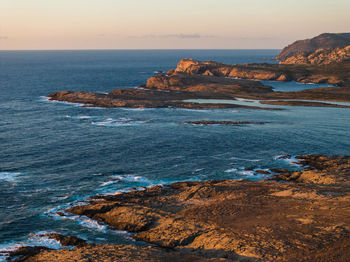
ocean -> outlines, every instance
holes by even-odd
[[[257,175],[244,169],[300,168],[291,161],[276,158],[287,153],[293,156],[311,154],[350,155],[350,110],[341,108],[277,106],[286,110],[274,111],[243,109],[222,109],[196,110],[169,108],[160,109],[90,108],[75,104],[48,101],[46,97],[50,93],[63,90],[97,92],[106,92],[122,88],[134,88],[143,83],[158,70],[166,71],[174,67],[181,58],[195,58],[201,60],[213,60],[232,64],[257,62],[276,63],[272,59],[280,50],[117,50],[91,51],[0,51],[0,250],[7,250],[20,245],[44,245],[59,249],[59,244],[40,235],[50,231],[70,235],[76,235],[95,243],[124,243],[143,244],[131,240],[129,233],[112,230],[101,224],[83,217],[56,215],[57,211],[85,200],[90,196],[98,194],[107,194],[154,185],[166,184],[177,181],[219,179],[242,179],[263,180],[267,175]],[[197,120],[266,121],[265,125],[232,126],[228,125],[198,126],[181,123]],[[319,86],[294,83],[283,83],[264,81],[280,91],[300,90]]]

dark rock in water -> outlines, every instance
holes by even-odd
[[[13,262],[18,262],[27,261],[32,257],[44,251],[49,250],[51,250],[47,248],[42,246],[34,246],[36,247],[28,246],[24,246],[19,248],[14,251],[10,251],[9,254],[9,260]]]
[[[279,60],[284,60],[298,53],[305,52],[313,52],[321,48],[325,49],[326,48],[333,48],[344,47],[350,45],[350,33],[339,33],[335,34],[329,33],[325,33],[310,39],[303,40],[299,40],[284,48],[275,58]]]
[[[47,237],[47,238],[54,239],[61,243],[62,246],[84,246],[87,244],[85,240],[82,239],[75,236],[66,236],[56,233],[50,233],[43,235]]]
[[[290,171],[286,169],[281,169],[271,168],[270,171],[274,173],[286,173]]]
[[[201,125],[243,125],[254,124],[261,125],[269,123],[267,122],[246,121],[217,121],[211,120],[213,121],[203,120],[199,120],[197,121],[186,121],[182,122],[182,124],[186,124]]]
[[[285,155],[280,156],[276,159],[290,159],[292,156],[290,154],[287,154]]]
[[[256,173],[261,174],[270,174],[270,172],[266,170],[255,170]]]

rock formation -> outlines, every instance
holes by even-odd
[[[145,261],[176,261],[181,258],[190,262],[189,257],[196,261],[348,261],[350,254],[350,157],[313,155],[296,157],[304,167],[303,171],[271,170],[277,174],[268,181],[253,182],[244,180],[228,181],[181,182],[162,187],[157,186],[140,191],[135,191],[115,195],[97,196],[90,200],[89,204],[70,208],[66,211],[79,215],[83,215],[107,224],[113,229],[132,231],[135,239],[154,244],[159,247],[132,247],[125,245],[101,245],[77,247],[73,250],[40,250],[24,261],[81,261],[88,257],[96,261],[114,260],[134,261],[143,257]]]
[[[303,40],[299,40],[284,48],[275,58],[279,60],[284,60],[299,53],[305,52],[310,53],[322,48],[323,49],[331,48],[331,49],[340,47],[341,48],[350,45],[350,33],[343,33],[335,34],[329,33],[325,33],[310,39]]]
[[[335,63],[328,66],[289,64],[265,64],[231,65],[210,61],[202,62],[191,59],[183,59],[178,64],[177,68],[163,74],[153,76],[148,79],[146,84],[141,86],[137,89],[117,89],[107,94],[63,91],[50,94],[48,98],[52,100],[86,104],[86,106],[143,108],[176,107],[196,109],[207,108],[244,108],[270,110],[280,110],[276,108],[272,108],[235,104],[185,102],[189,99],[222,99],[235,100],[235,98],[244,98],[260,100],[265,100],[261,103],[269,104],[299,106],[305,105],[312,106],[347,107],[326,103],[299,101],[304,100],[341,101],[350,102],[350,62]],[[278,81],[295,80],[300,82],[327,83],[333,83],[344,86],[318,88],[294,92],[274,92],[272,88],[250,79],[274,80]],[[280,101],[284,99],[300,100],[295,102]],[[276,102],[270,100],[281,100]]]
[[[298,53],[285,59],[280,61],[281,64],[310,64],[325,65],[333,63],[341,63],[341,62],[350,60],[350,45],[343,48],[338,48],[330,49],[332,48],[324,49],[319,49],[313,52],[304,52]]]

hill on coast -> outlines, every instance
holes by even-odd
[[[309,39],[295,41],[295,42],[282,49],[282,50],[276,57],[277,60],[284,60],[299,53],[304,52],[313,52],[319,49],[325,49],[342,48],[350,45],[350,33],[324,33],[313,38]]]

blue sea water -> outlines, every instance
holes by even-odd
[[[98,92],[107,92],[119,88],[132,88],[142,84],[159,69],[165,71],[175,67],[179,60],[186,57],[230,63],[275,62],[270,59],[277,54],[279,50],[163,50],[147,51],[143,50],[127,51],[0,51],[0,250],[21,243],[57,246],[46,239],[32,234],[42,232],[55,232],[77,235],[96,243],[107,242],[133,242],[125,232],[117,232],[88,219],[74,216],[61,217],[54,214],[57,210],[83,200],[92,195],[109,193],[144,186],[169,183],[173,181],[244,178],[257,180],[265,178],[243,170],[249,168],[296,167],[288,161],[274,159],[279,155],[324,154],[350,155],[350,109],[313,107],[284,107],[284,111],[273,111],[242,109],[200,110],[176,109],[115,109],[89,108],[67,103],[50,102],[44,97],[52,92],[64,90]],[[197,126],[180,123],[195,120],[267,121],[267,125],[227,126]],[[293,83],[277,83],[280,90],[298,90],[302,87]]]

